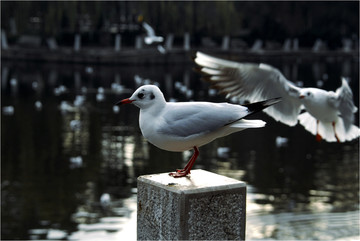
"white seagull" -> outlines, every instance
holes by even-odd
[[[342,142],[349,141],[360,136],[360,129],[353,124],[354,120],[354,113],[358,110],[353,101],[353,94],[345,78],[342,78],[342,86],[338,88],[335,92],[316,88],[301,88],[296,86],[291,82],[285,78],[283,74],[277,69],[267,64],[241,63],[218,58],[199,52],[198,51],[194,60],[196,64],[200,66],[199,71],[203,74],[203,79],[212,83],[213,87],[219,89],[220,93],[227,94],[227,97],[237,97],[241,99],[245,99],[251,102],[274,97],[282,97],[282,102],[263,111],[276,120],[293,127],[299,122],[304,126],[306,130],[315,135],[318,141],[323,139],[329,142]],[[301,113],[302,109],[306,111]]]
[[[149,45],[155,42],[155,43],[159,43],[163,42],[164,38],[160,36],[156,36],[155,31],[150,25],[145,22],[144,21],[142,25],[145,30],[147,34],[147,36],[145,36],[145,40],[144,38],[145,43]]]
[[[194,153],[185,167],[185,168],[169,174],[174,177],[182,177],[188,175],[193,165],[199,154],[198,147],[206,144],[217,138],[221,137],[249,128],[257,128],[265,126],[265,122],[261,120],[245,120],[244,118],[269,106],[279,102],[280,98],[275,98],[268,100],[245,105],[244,106],[226,103],[194,102],[166,102],[163,94],[157,86],[153,85],[145,85],[140,87],[133,93],[131,97],[120,101],[116,104],[127,104],[131,103],[140,108],[139,124],[143,136],[151,143],[161,149],[169,151],[179,152],[194,149]]]

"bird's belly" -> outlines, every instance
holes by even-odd
[[[148,138],[145,137],[148,141],[159,148],[164,150],[176,152],[180,152],[192,149],[195,146],[199,147],[204,145],[212,141],[217,138],[230,134],[236,131],[240,131],[240,129],[220,128],[219,130],[211,132],[188,136],[189,137],[178,137],[161,134],[158,133],[157,135],[148,136]]]
[[[338,115],[337,110],[336,110],[332,108],[325,108],[322,106],[313,106],[311,107],[307,107],[306,110],[313,116],[318,120],[322,121],[323,122],[336,122],[338,118]]]
[[[195,146],[199,147],[206,144],[210,142],[214,139],[207,136],[189,137],[170,137],[166,135],[159,135],[155,138],[154,137],[150,138],[147,138],[148,141],[159,148],[164,150],[176,152],[180,152],[192,149]]]

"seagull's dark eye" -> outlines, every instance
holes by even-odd
[[[139,93],[138,96],[138,98],[142,99],[143,97],[144,99],[144,93]]]
[[[312,94],[309,92],[307,92],[307,96],[310,96]]]

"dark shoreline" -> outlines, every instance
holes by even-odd
[[[273,50],[261,50],[257,51],[245,50],[222,50],[218,48],[202,48],[192,49],[187,51],[181,48],[176,48],[168,50],[164,53],[160,53],[156,48],[147,48],[136,50],[132,48],[127,49],[123,49],[117,52],[112,48],[93,48],[87,47],[75,52],[71,47],[62,47],[56,50],[50,50],[47,48],[34,48],[36,49],[13,47],[1,50],[1,60],[8,60],[32,61],[41,62],[67,63],[90,64],[124,65],[128,64],[130,65],[137,64],[143,65],[152,64],[185,64],[193,62],[191,57],[198,51],[201,51],[221,57],[238,61],[254,62],[259,61],[265,61],[268,59],[285,59],[291,61],[295,61],[299,59],[313,59],[320,60],[331,58],[335,60],[339,60],[351,58],[352,59],[359,60],[359,51],[354,50],[352,51],[334,50],[314,51],[307,49],[295,51]]]

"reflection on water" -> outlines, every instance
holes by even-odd
[[[220,101],[225,100],[208,89],[206,84],[198,80],[199,76],[190,69],[194,66],[122,66],[49,65],[45,64],[3,62],[1,75],[2,97],[2,133],[1,137],[2,161],[1,181],[2,195],[2,239],[56,239],[87,240],[96,239],[117,240],[125,237],[134,240],[136,236],[136,179],[139,175],[172,171],[184,165],[191,152],[177,153],[163,151],[146,142],[142,136],[138,126],[138,110],[135,106],[113,107],[118,100],[129,96],[136,87],[142,84],[158,82],[168,100],[175,101],[201,100]],[[276,122],[260,112],[256,117],[268,122],[266,128],[243,131],[215,141],[200,148],[201,155],[194,166],[248,182],[247,225],[247,239],[336,239],[359,236],[359,157],[358,140],[346,143],[317,143],[314,137],[300,126],[290,127]],[[350,85],[354,92],[355,103],[359,103],[358,62],[350,59],[339,61],[332,59],[326,62],[305,63],[300,59],[294,62],[284,61],[269,63],[281,69],[285,75],[299,85],[314,86],[335,90],[340,84],[340,75],[352,78]]]

